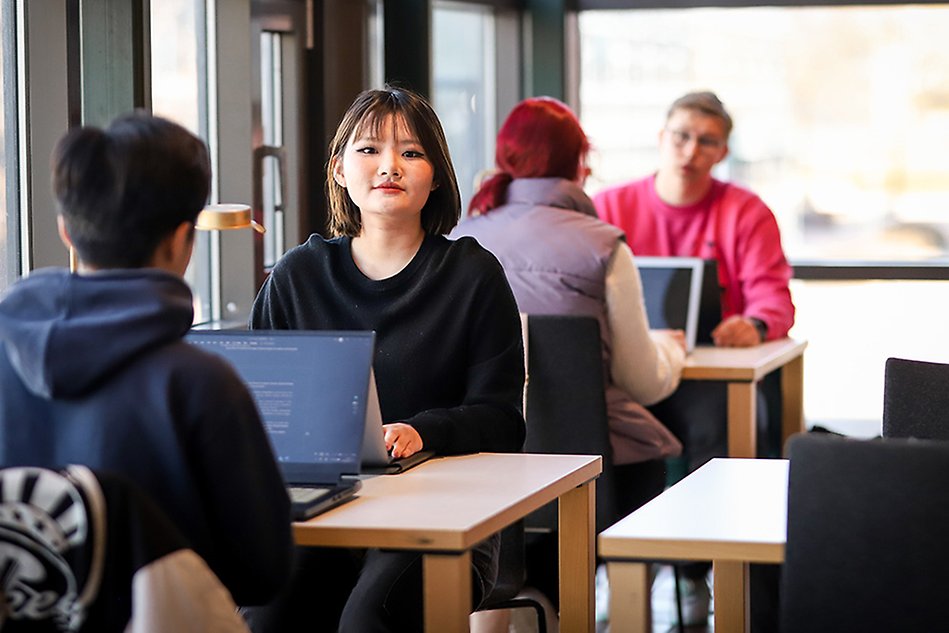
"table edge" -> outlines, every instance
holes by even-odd
[[[426,532],[422,529],[388,528],[363,528],[348,526],[325,526],[311,525],[307,522],[293,522],[292,527],[295,544],[303,546],[390,548],[434,552],[462,552],[573,489],[587,484],[592,485],[602,471],[602,458],[597,455],[581,455],[590,459],[545,488],[535,492],[465,530],[433,530]]]

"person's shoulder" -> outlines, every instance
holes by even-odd
[[[462,235],[454,239],[451,239],[444,236],[438,236],[439,246],[449,257],[456,258],[463,261],[467,260],[478,261],[497,261],[493,254],[481,245],[475,237],[468,235]]]
[[[720,187],[722,200],[726,202],[738,205],[754,204],[766,207],[760,196],[745,186],[729,181],[716,181],[717,186]]]
[[[193,412],[217,412],[234,420],[241,418],[240,424],[244,420],[257,418],[256,406],[248,387],[230,363],[219,355],[199,348],[183,339],[164,347],[163,353],[164,360],[169,376],[169,385],[178,400],[185,403],[181,411]]]
[[[476,238],[471,236],[462,236],[455,239],[450,239],[444,236],[433,236],[445,262],[458,269],[473,275],[504,273],[501,265],[496,256],[480,244]]]
[[[342,249],[347,246],[349,242],[349,238],[343,237],[332,237],[328,238],[318,233],[314,233],[309,236],[307,240],[287,252],[287,255],[293,254],[294,257],[300,257],[334,253]]]
[[[538,227],[539,235],[544,231],[554,232],[559,237],[568,239],[573,242],[584,240],[603,241],[612,242],[624,237],[625,233],[622,229],[598,217],[568,209],[542,206],[535,209],[542,213],[538,221],[543,225]]]
[[[317,233],[312,233],[306,241],[290,249],[278,260],[274,266],[272,274],[281,275],[290,273],[299,267],[335,257],[344,247],[344,242],[347,238],[338,237],[332,238],[326,238]]]
[[[484,250],[475,237],[465,234],[463,229],[477,224],[478,217],[467,219],[456,228],[460,235],[455,236],[454,232],[449,236],[433,236],[433,240],[442,248],[446,250],[460,253],[473,252]]]
[[[450,241],[457,241],[466,237],[476,239],[477,234],[483,229],[488,221],[490,214],[481,214],[479,215],[469,216],[463,217],[460,221],[446,237]]]
[[[716,181],[721,190],[720,197],[720,208],[727,212],[736,214],[745,221],[751,221],[755,218],[764,218],[773,217],[773,212],[757,194],[744,186],[731,182]]]

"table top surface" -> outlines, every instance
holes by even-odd
[[[747,348],[724,348],[704,345],[696,347],[688,356],[682,374],[683,379],[696,380],[728,380],[745,381],[758,380],[774,370],[801,356],[807,345],[806,341],[797,339],[783,338]]]
[[[402,474],[376,476],[365,479],[355,499],[304,522],[293,523],[296,542],[302,545],[356,547],[386,547],[423,550],[463,551],[529,513],[577,487],[595,479],[602,469],[600,456],[480,453],[476,454],[432,459]]]
[[[788,461],[781,459],[738,459],[718,458],[712,460],[639,509],[606,530],[599,536],[600,556],[612,559],[726,560],[756,562],[783,562],[786,533]]]

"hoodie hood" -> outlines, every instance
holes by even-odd
[[[77,397],[83,395],[133,358],[147,350],[183,337],[193,322],[192,295],[187,285],[178,277],[156,269],[110,270],[84,275],[73,274],[61,269],[47,269],[35,272],[10,288],[0,301],[0,341],[14,369],[31,392],[48,399]]]

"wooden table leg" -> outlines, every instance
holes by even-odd
[[[591,481],[562,495],[559,500],[559,518],[558,522],[559,538],[560,630],[581,633],[593,633],[595,629],[594,596],[594,531],[595,489]]]
[[[610,591],[610,630],[632,633],[648,633],[652,630],[651,603],[651,588],[649,580],[649,565],[644,563],[610,562],[608,568]]]
[[[713,561],[714,597],[714,619],[715,631],[722,631],[730,633],[744,633],[749,630],[750,614],[749,587],[749,563],[730,561]]]
[[[805,431],[805,426],[803,408],[803,354],[786,364],[781,371],[782,409],[782,450],[791,435]]]
[[[728,457],[754,458],[757,454],[756,438],[757,434],[756,421],[756,382],[729,382],[727,390]]]
[[[423,559],[424,609],[425,631],[429,633],[460,633],[469,631],[469,615],[471,611],[471,555],[469,550],[461,553],[425,553]]]

